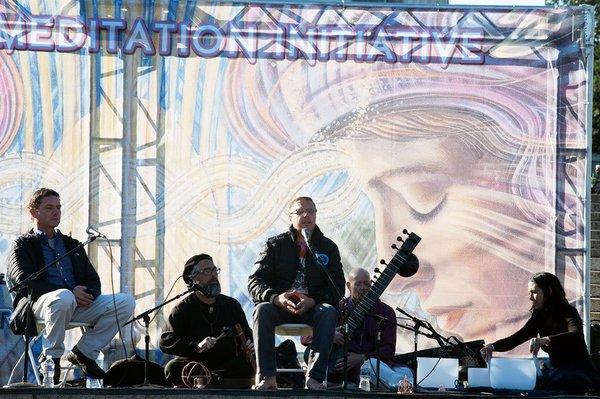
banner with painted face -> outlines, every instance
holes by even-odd
[[[0,256],[5,259],[14,238],[32,226],[24,205],[35,188],[46,185],[60,191],[63,210],[61,229],[83,239],[86,225],[98,226],[111,240],[114,262],[111,267],[108,245],[95,243],[88,250],[101,275],[104,292],[110,292],[111,268],[116,289],[135,293],[139,312],[163,300],[174,283],[178,293],[185,285],[176,281],[190,255],[209,252],[221,269],[222,291],[240,300],[250,319],[253,306],[247,294],[247,277],[265,239],[288,228],[288,202],[302,194],[315,198],[318,226],[339,245],[345,270],[361,266],[372,271],[381,258],[389,260],[395,251],[389,247],[404,228],[423,237],[415,252],[422,267],[410,278],[395,277],[381,299],[428,320],[445,335],[492,341],[514,331],[528,316],[527,283],[534,272],[551,271],[560,276],[570,301],[584,312],[585,222],[590,64],[587,56],[591,47],[590,8],[405,8],[388,5],[352,6],[296,4],[177,2],[80,2],[35,0],[0,2],[0,227]],[[398,331],[398,353],[411,350],[412,334]],[[160,314],[153,326],[153,346],[157,343],[165,316]],[[436,342],[420,341],[420,347],[436,346]]]

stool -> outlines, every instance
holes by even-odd
[[[278,325],[275,329],[275,334],[282,336],[295,336],[312,335],[313,331],[312,327],[308,324],[294,323],[284,324]]]
[[[275,328],[275,334],[282,336],[296,336],[313,335],[313,329],[310,325],[306,324],[298,323],[289,323],[285,324],[281,324]],[[303,373],[306,372],[302,369],[279,369],[275,370],[279,373],[280,372],[299,372]]]

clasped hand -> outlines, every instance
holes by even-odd
[[[274,304],[280,308],[290,313],[295,315],[299,315],[303,314],[308,311],[314,307],[316,303],[314,299],[306,295],[295,290],[291,290],[278,295],[274,300]]]
[[[87,291],[87,287],[78,285],[80,286],[75,286],[72,291],[74,296],[76,300],[77,306],[84,307],[85,307],[91,304],[94,300],[94,299],[93,295],[89,294]]]
[[[347,361],[349,370],[362,365],[366,359],[365,355],[351,352],[348,352],[348,356]],[[342,355],[342,358],[337,361],[335,365],[335,371],[342,371],[344,368],[344,359]]]

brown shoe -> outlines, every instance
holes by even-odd
[[[82,354],[75,345],[72,350],[67,357],[67,360],[75,365],[80,367],[85,375],[90,378],[99,379],[103,379],[106,374],[98,365],[95,361],[89,358]]]
[[[319,382],[315,379],[311,377],[306,380],[305,389],[312,390],[326,390],[326,389],[323,383]]]

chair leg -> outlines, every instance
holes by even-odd
[[[62,388],[66,386],[66,384],[69,372],[77,367],[73,363],[69,362],[68,368],[65,370],[64,375],[61,380],[57,387]],[[87,328],[83,327],[79,327],[82,334],[84,334]]]
[[[37,341],[37,337],[35,337],[35,338],[31,340],[28,350],[30,364],[31,364],[36,381],[37,384],[41,386],[42,382],[40,377],[39,366],[37,359],[34,357],[32,348],[33,344]]]
[[[57,387],[61,388],[65,387],[67,380],[69,372],[75,367],[72,363],[69,362],[69,365],[67,369],[66,369],[63,377],[59,384],[58,383]]]
[[[12,370],[7,383],[7,386],[13,383],[13,378],[16,371],[22,368],[22,361],[23,363],[25,357],[25,353],[23,352],[17,361],[15,365]]]
[[[29,360],[29,365],[30,365],[35,378],[37,384],[41,386],[41,381],[38,369],[38,363],[35,357],[34,357],[32,348],[36,341],[38,337],[33,337],[35,338],[31,339],[29,347],[27,349]],[[13,383],[13,379],[15,375],[15,372],[23,367],[22,363],[25,361],[25,352],[20,356],[12,370],[8,380],[7,385]]]

